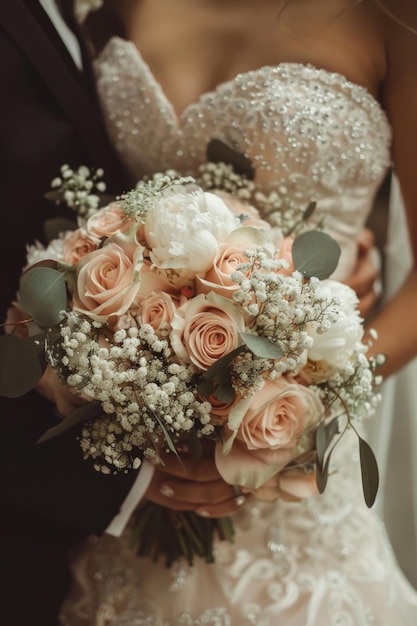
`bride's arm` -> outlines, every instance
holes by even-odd
[[[388,113],[393,129],[393,152],[394,170],[399,180],[406,210],[414,261],[411,271],[403,286],[372,322],[372,327],[378,331],[378,338],[373,347],[372,352],[383,352],[388,358],[383,370],[384,375],[392,374],[417,355],[417,166],[417,34],[392,23],[387,44],[388,72],[383,95],[384,105]]]

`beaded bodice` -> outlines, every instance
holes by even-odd
[[[330,216],[329,229],[341,244],[343,252],[339,276],[348,274],[356,256],[353,249],[357,234],[367,217],[374,194],[390,162],[389,152],[391,132],[386,116],[378,103],[366,89],[349,81],[342,75],[296,63],[284,63],[276,67],[265,67],[237,75],[233,80],[223,83],[188,107],[178,117],[157,81],[133,44],[116,37],[109,41],[96,63],[98,88],[110,136],[124,163],[136,177],[172,168],[182,173],[195,173],[198,165],[205,161],[207,145],[213,139],[218,139],[250,159],[255,168],[255,181],[262,190],[275,189],[282,198],[283,207],[304,207],[313,200],[318,202],[318,214]]]

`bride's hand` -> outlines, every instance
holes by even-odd
[[[366,318],[374,309],[381,295],[381,280],[380,276],[381,270],[381,262],[379,253],[374,244],[374,235],[369,229],[365,228],[361,232],[358,239],[358,255],[355,269],[351,276],[344,282],[355,291],[359,299],[359,303],[358,307],[362,317]]]
[[[154,474],[150,485],[145,496],[149,500],[166,507],[176,510],[193,510],[198,514],[209,517],[220,517],[230,515],[236,512],[244,502],[245,498],[237,496],[236,489],[223,480],[217,470],[214,460],[214,446],[208,440],[204,445],[204,454],[198,461],[194,461],[188,453],[180,452],[181,463],[173,453],[165,455],[163,459],[164,465],[160,464],[156,465]]]

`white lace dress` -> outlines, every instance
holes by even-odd
[[[311,498],[300,504],[251,504],[235,516],[236,542],[216,544],[216,565],[198,561],[192,568],[182,562],[170,569],[132,554],[127,546],[128,531],[121,540],[107,536],[91,539],[74,561],[74,589],[61,614],[64,626],[170,626],[177,625],[255,626],[414,626],[417,622],[417,597],[402,575],[394,559],[381,521],[363,504],[356,438],[346,436],[334,455],[333,472],[324,495]],[[318,201],[318,213],[329,216],[329,229],[341,244],[343,252],[337,276],[347,276],[356,260],[355,239],[369,213],[375,192],[389,165],[390,128],[385,115],[376,100],[363,88],[334,73],[291,62],[244,73],[204,95],[178,117],[133,44],[115,38],[110,41],[96,65],[99,92],[111,137],[121,157],[135,176],[170,168],[193,173],[205,157],[207,145],[215,137],[251,158],[259,186],[279,191],[286,203],[305,207],[310,200]]]

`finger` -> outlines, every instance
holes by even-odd
[[[359,252],[360,254],[365,252],[373,247],[375,242],[375,237],[373,232],[368,228],[363,228],[359,234],[358,239],[357,238]]]
[[[359,298],[372,291],[375,281],[379,278],[380,270],[380,260],[378,251],[374,247],[362,258],[358,259],[358,261],[355,270],[351,276],[343,282],[356,292]]]
[[[363,318],[367,318],[373,310],[379,301],[380,295],[373,289],[364,296],[359,299],[358,305],[358,309],[360,314]]]

